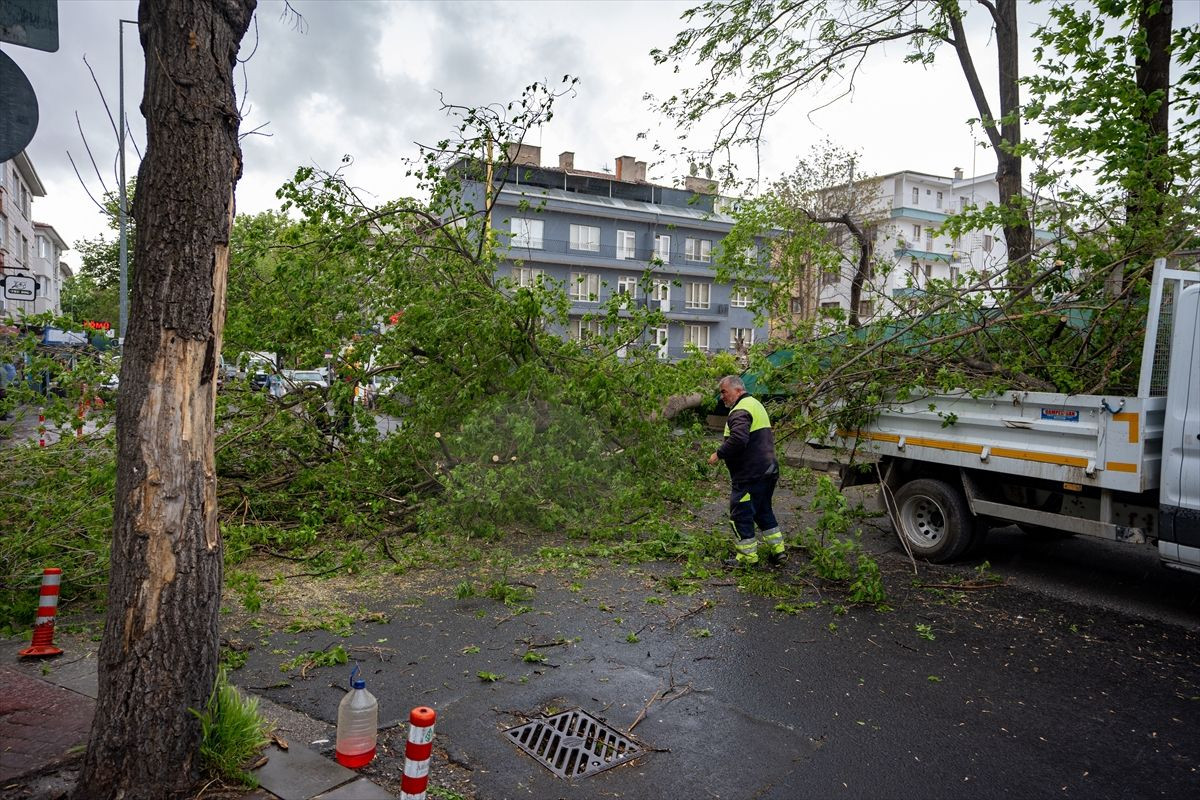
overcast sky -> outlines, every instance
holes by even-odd
[[[242,132],[264,125],[269,137],[249,136],[243,142],[245,170],[236,192],[239,213],[276,208],[275,191],[301,164],[336,169],[343,155],[354,156],[350,180],[381,200],[411,191],[403,182],[403,157],[416,155],[415,142],[431,143],[450,133],[450,122],[439,109],[439,91],[452,103],[469,105],[513,100],[532,81],[556,82],[568,73],[580,79],[575,97],[561,100],[553,121],[528,139],[542,148],[543,163],[557,163],[558,152],[572,150],[577,169],[612,169],[616,155],[654,158],[640,131],[670,147],[672,129],[642,98],[648,92],[664,96],[674,87],[670,66],[655,67],[648,51],[669,46],[681,25],[679,14],[694,3],[642,1],[406,2],[399,0],[292,0],[303,19],[302,29],[282,17],[282,0],[260,0],[256,22],[242,43],[246,79],[238,75],[239,97],[247,106]],[[883,173],[906,169],[949,175],[955,166],[970,174],[992,172],[995,160],[966,122],[977,114],[956,61],[948,50],[929,68],[901,63],[905,48],[899,44],[874,56],[862,70],[854,96],[809,116],[813,102],[797,97],[790,113],[768,127],[760,169],[765,180],[779,175],[824,137],[864,154],[863,172]],[[76,114],[109,189],[116,187],[116,138],[86,64],[90,65],[116,116],[118,93],[118,19],[137,19],[134,1],[59,0],[60,48],[55,54],[2,45],[32,81],[41,107],[39,129],[28,151],[48,193],[34,203],[34,218],[53,225],[68,243],[103,232],[105,224],[67,160],[72,155],[93,195],[102,192],[76,124]],[[144,126],[138,107],[142,90],[142,54],[134,24],[125,27],[125,103],[135,142],[144,147]],[[985,87],[995,84],[993,42],[978,13],[967,17]],[[1200,0],[1175,3],[1176,24],[1197,24]],[[667,184],[685,169],[678,165],[651,166],[649,179]],[[136,174],[137,153],[127,148],[127,173]],[[747,158],[742,171],[752,177],[757,165]],[[1023,30],[1030,33],[1034,22],[1024,19]]]

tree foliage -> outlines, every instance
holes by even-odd
[[[702,149],[708,155],[747,144],[758,145],[770,120],[788,105],[828,89],[837,92],[831,99],[814,100],[823,108],[852,92],[861,66],[872,51],[897,40],[908,45],[905,62],[933,65],[940,46],[949,46],[955,54],[996,157],[1000,202],[996,211],[1005,236],[1014,274],[1027,278],[1033,243],[1027,203],[1022,193],[1022,137],[1020,124],[1017,19],[1016,0],[965,2],[956,0],[879,0],[871,3],[848,0],[710,0],[684,13],[685,28],[667,50],[655,49],[650,53],[658,64],[694,60],[707,68],[707,73],[696,85],[660,101],[659,108],[690,132],[703,122],[715,123],[715,135]],[[996,113],[981,80],[962,22],[968,8],[983,9],[994,27],[998,73]]]
[[[63,315],[76,324],[86,321],[108,321],[115,330],[119,322],[119,236],[101,234],[95,237],[78,240],[74,247],[80,255],[80,271],[64,283],[61,301]],[[111,231],[118,231],[118,197],[113,193],[107,193],[102,209]],[[128,275],[133,275],[133,256],[136,249],[136,223],[130,216],[126,224]],[[128,181],[127,202],[132,203],[136,189],[136,177]]]
[[[484,192],[491,149],[491,174],[500,182],[510,164],[498,143],[519,142],[529,128],[550,118],[555,92],[534,84],[518,103],[479,109],[446,107],[459,120],[457,136],[427,149],[411,166],[429,200],[404,198],[369,205],[340,173],[303,168],[279,192],[285,212],[240,219],[234,234],[227,349],[278,352],[285,367],[318,367],[329,352],[336,381],[324,392],[298,393],[262,407],[272,421],[243,435],[236,428],[263,424],[240,399],[229,421],[237,447],[221,447],[218,463],[228,504],[249,518],[305,525],[336,525],[383,540],[403,531],[471,529],[477,535],[518,523],[549,530],[575,526],[586,508],[594,523],[657,507],[680,492],[674,480],[694,467],[656,414],[671,395],[694,390],[733,362],[710,365],[703,359],[671,366],[632,343],[659,318],[656,311],[623,308],[618,297],[594,315],[603,332],[584,342],[566,341],[555,331],[566,324],[566,288],[548,283],[524,289],[498,274],[489,201],[499,189]],[[377,440],[373,416],[353,399],[372,378],[391,388],[377,408],[404,420],[400,434]],[[321,507],[295,504],[295,492],[325,487]],[[274,458],[257,449],[275,447]]]

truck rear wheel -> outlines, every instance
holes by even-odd
[[[973,520],[962,495],[951,485],[937,479],[916,479],[905,484],[896,492],[895,500],[898,513],[899,535],[906,540],[914,555],[935,563],[942,563],[958,558],[971,542],[973,530]]]

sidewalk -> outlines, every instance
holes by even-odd
[[[58,635],[55,644],[64,650],[63,655],[48,659],[18,659],[18,652],[27,646],[26,640],[0,640],[0,798],[52,798],[70,789],[75,777],[69,766],[83,755],[92,721],[98,687],[96,653],[98,643],[82,637]],[[252,800],[390,800],[394,795],[316,751],[313,746],[330,748],[335,734],[334,727],[260,698],[260,710],[274,725],[278,738],[288,743],[286,751],[272,744],[262,753],[269,760],[254,772],[261,787],[245,795]]]

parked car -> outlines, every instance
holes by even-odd
[[[328,374],[324,368],[316,369],[283,370],[273,392],[274,396],[282,396],[292,392],[310,389],[324,390],[329,388]]]
[[[270,391],[272,383],[272,376],[264,372],[255,372],[250,374],[249,379],[249,384],[252,391]]]

